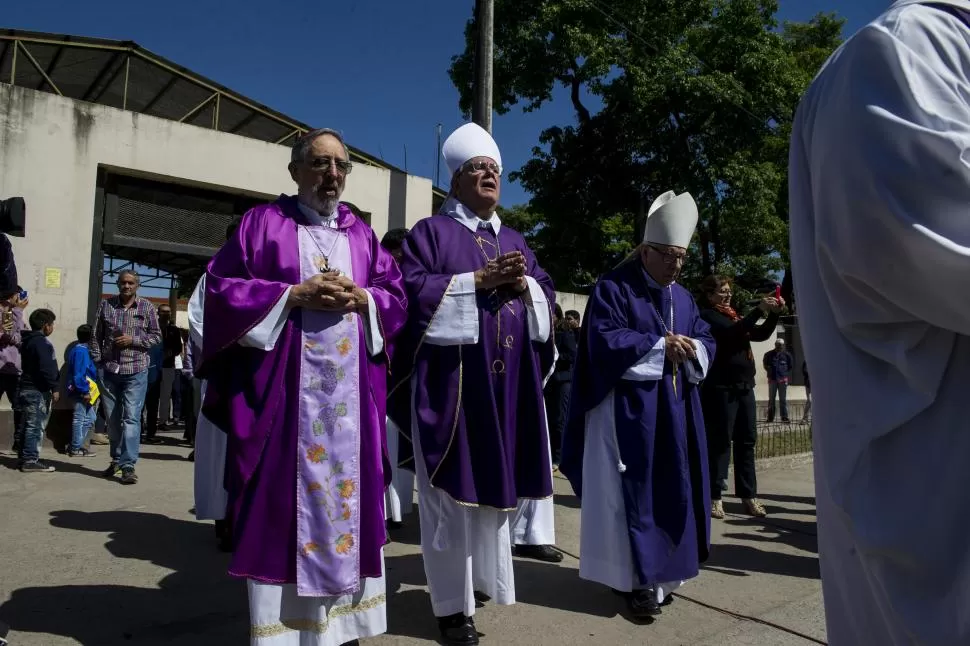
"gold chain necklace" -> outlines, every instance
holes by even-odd
[[[518,318],[510,303],[499,303],[496,313],[497,319],[497,325],[496,346],[499,352],[513,349],[515,340],[513,335],[502,336],[502,314],[503,308],[507,307],[513,316]],[[495,260],[502,255],[500,243],[497,234],[495,234],[495,243],[485,239],[479,234],[473,233],[476,242],[487,263]],[[492,362],[491,370],[492,374],[504,374],[506,370],[505,362],[501,359],[497,359]],[[494,257],[490,257],[484,248],[487,243],[495,252]],[[492,289],[489,296],[498,302],[498,289]]]

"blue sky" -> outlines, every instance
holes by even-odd
[[[435,125],[443,123],[445,134],[462,123],[455,90],[446,72],[452,56],[462,51],[464,24],[473,11],[474,0],[285,0],[275,4],[250,0],[169,0],[155,4],[123,0],[36,0],[5,4],[0,27],[129,40],[310,125],[340,128],[351,144],[398,166],[406,166],[411,173],[433,178],[435,162]],[[540,132],[549,125],[571,123],[573,116],[568,101],[561,98],[536,113],[524,114],[519,110],[495,119],[494,128],[508,170],[517,169],[529,159]],[[781,19],[806,20],[819,11],[834,11],[848,18],[850,33],[878,14],[891,0],[781,0]],[[503,203],[510,205],[527,201],[529,196],[517,185],[505,185]]]

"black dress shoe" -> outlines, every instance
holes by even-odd
[[[360,646],[360,643],[358,639],[357,639],[350,641],[343,644],[340,646]]]
[[[662,614],[661,606],[657,603],[655,592],[651,590],[638,590],[631,593],[627,597],[628,608],[633,618],[639,620],[647,620]]]
[[[441,634],[441,642],[447,646],[474,646],[479,644],[479,637],[472,618],[460,613],[444,617],[438,618],[439,630]]]
[[[663,613],[660,607],[656,602],[655,592],[651,590],[637,590],[630,592],[619,591],[611,588],[613,593],[626,599],[630,613],[634,619],[641,620],[647,620]],[[668,599],[672,600],[672,596],[668,595],[664,600],[663,605],[669,605]]]
[[[515,545],[513,548],[513,554],[520,557],[533,559],[551,563],[560,563],[563,559],[563,554],[549,545]]]
[[[491,600],[490,596],[483,592],[475,591],[474,594],[474,598],[476,602],[476,607],[480,608],[484,606],[487,602]]]
[[[660,605],[663,606],[668,606],[672,604],[674,600],[672,593],[668,594],[667,594],[663,600]]]

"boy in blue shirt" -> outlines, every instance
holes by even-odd
[[[91,358],[88,346],[92,336],[92,326],[85,324],[78,327],[76,332],[77,342],[69,353],[67,369],[69,377],[68,391],[74,404],[71,440],[67,455],[72,458],[85,457],[94,457],[96,454],[83,446],[96,421],[96,407],[92,404],[89,380],[95,381],[97,373],[96,367]]]

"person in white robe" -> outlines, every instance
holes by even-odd
[[[789,185],[791,253],[795,301],[806,359],[812,370],[814,459],[820,560],[828,641],[833,646],[951,646],[970,644],[970,533],[967,461],[970,449],[966,404],[970,370],[970,2],[963,0],[903,0],[864,27],[832,55],[806,93],[798,109],[791,140]]]
[[[555,506],[554,497],[540,499],[523,499],[519,501],[512,523],[512,531],[513,555],[522,558],[527,558],[550,563],[560,563],[563,559],[563,553],[555,548]],[[558,348],[556,348],[552,367],[545,377],[543,387],[547,386],[555,370],[555,364],[559,357]],[[550,437],[548,412],[544,397],[542,403],[546,421],[546,436]],[[552,457],[552,449],[551,440],[547,440],[550,444],[550,465]]]
[[[551,309],[554,304],[554,288],[521,235],[507,227],[496,212],[502,177],[501,155],[491,134],[474,124],[465,124],[446,140],[442,153],[452,174],[452,191],[438,214],[417,222],[406,239],[401,267],[409,297],[408,349],[394,352],[407,363],[394,371],[403,379],[394,391],[404,404],[395,414],[399,426],[408,427],[417,481],[422,554],[434,613],[444,644],[460,646],[480,643],[474,620],[477,598],[490,598],[499,606],[515,603],[511,531],[513,512],[523,498],[552,498],[551,462],[542,404],[542,382],[555,354],[551,336]]]
[[[699,389],[714,356],[714,340],[691,295],[677,282],[699,215],[691,194],[661,194],[649,210],[643,242],[628,259],[598,281],[588,301],[573,378],[572,400],[563,443],[560,471],[568,478],[581,503],[580,577],[606,585],[625,598],[632,618],[645,621],[662,613],[661,607],[682,582],[696,576],[710,549],[710,496],[706,439]]]
[[[202,401],[205,394],[206,385],[204,380],[193,379],[195,415],[197,420],[194,453],[194,490],[195,512],[197,520],[214,520],[220,549],[224,551],[231,551],[231,531],[225,520],[227,497],[224,483],[226,448],[226,434],[209,421],[201,411]],[[192,293],[187,308],[189,331],[189,350],[194,361],[201,355],[203,336],[203,323],[205,288],[205,274],[203,273]],[[227,239],[234,233],[239,224],[239,219],[234,219],[225,230]]]
[[[392,474],[391,481],[386,490],[385,497],[385,516],[389,530],[401,529],[405,518],[410,515],[413,509],[414,487],[414,472],[400,467],[398,458],[400,441],[409,441],[401,438],[402,430],[388,417],[387,422],[387,444]],[[381,239],[381,246],[388,251],[397,263],[401,262],[403,242],[408,232],[406,228],[390,229]]]

